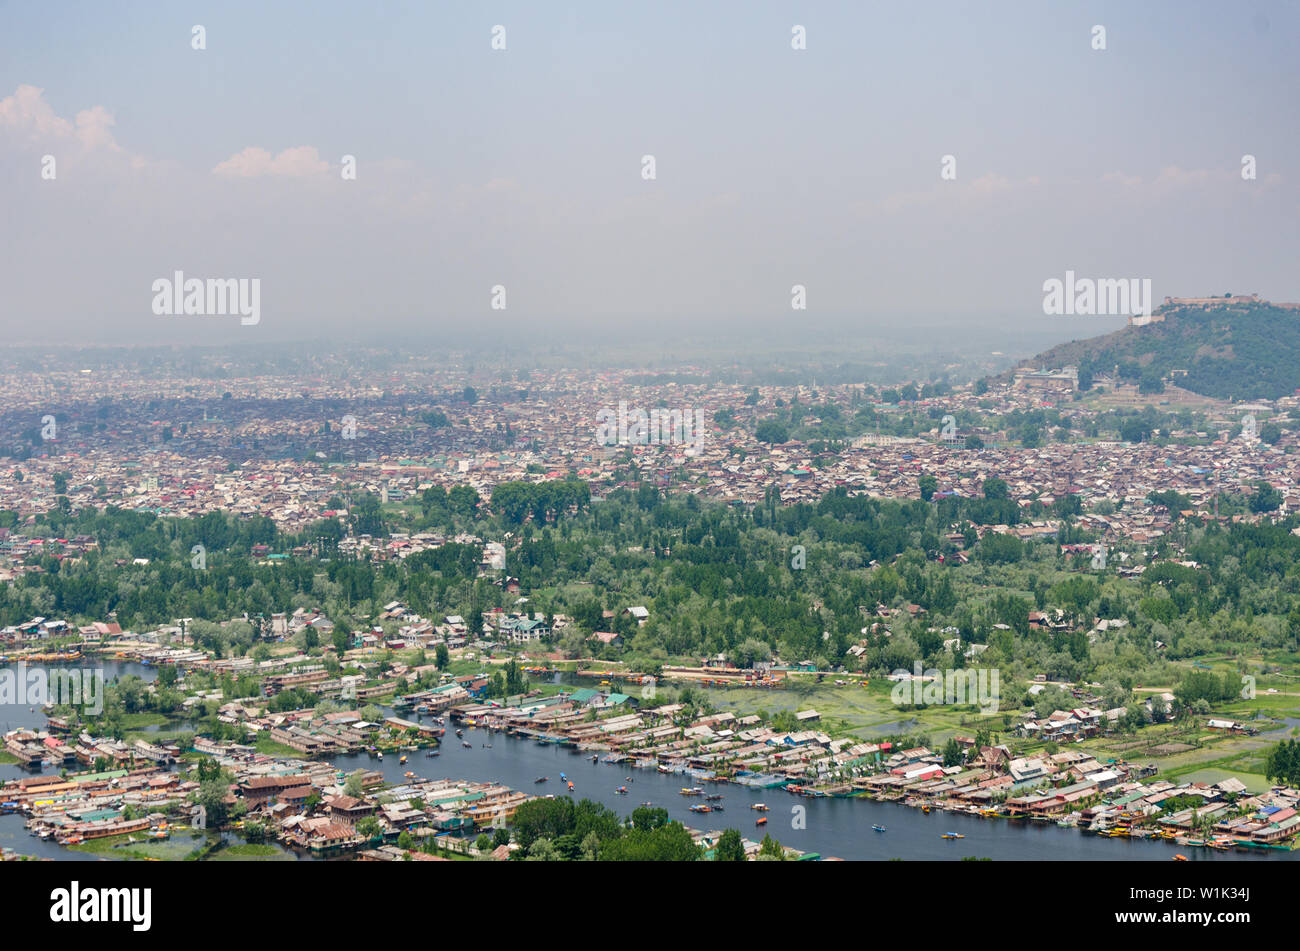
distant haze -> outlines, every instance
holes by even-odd
[[[700,339],[819,345],[879,337],[943,348],[1026,353],[1119,328],[1123,319],[1044,317],[1042,282],[1065,275],[1151,279],[1155,296],[1258,292],[1271,300],[1300,300],[1299,5],[1263,2],[752,3],[746,2],[403,4],[302,3],[9,5],[0,8],[0,321],[6,343],[245,343],[259,340],[622,341],[656,351]],[[155,317],[150,284],[179,270],[194,278],[259,278],[262,315],[254,327],[229,316]],[[792,285],[807,287],[807,311],[791,310]],[[791,49],[793,25],[806,27],[807,50]],[[943,156],[955,156],[956,180],[940,180]],[[507,309],[490,308],[493,286],[505,286]],[[506,50],[490,48],[495,24],[505,26]],[[193,25],[204,26],[206,50],[191,49]],[[1092,49],[1093,25],[1105,26],[1106,50]],[[1256,178],[1242,180],[1242,156],[1255,156]],[[345,155],[356,156],[356,180],[341,177]],[[655,156],[656,179],[642,179],[645,154]],[[41,177],[45,155],[55,157],[56,177]]]

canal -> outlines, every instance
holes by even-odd
[[[999,860],[1090,861],[1094,860],[1169,861],[1179,852],[1193,861],[1259,861],[1296,856],[1288,852],[1247,853],[1188,848],[1164,841],[1112,839],[1040,822],[984,818],[933,811],[929,814],[900,804],[843,798],[803,798],[776,789],[756,790],[728,783],[701,783],[707,794],[722,794],[724,811],[700,815],[688,809],[704,799],[679,795],[681,787],[698,785],[691,777],[590,760],[592,754],[476,728],[463,728],[465,748],[448,721],[448,732],[437,758],[427,757],[423,751],[409,753],[405,766],[391,752],[381,761],[364,754],[333,758],[339,768],[349,771],[360,768],[380,771],[392,783],[402,782],[408,770],[422,777],[496,782],[532,794],[570,795],[559,779],[562,771],[575,783],[574,797],[595,800],[626,816],[645,801],[668,810],[670,818],[702,831],[736,828],[747,838],[760,840],[765,832],[789,847],[830,857],[858,860],[956,860],[971,856]],[[950,831],[966,838],[948,841],[939,837]],[[754,825],[760,814],[769,818],[765,829]],[[763,802],[770,808],[763,814],[749,808]],[[886,826],[886,833],[872,831],[874,824]],[[534,782],[540,776],[550,777],[544,784]],[[625,784],[628,795],[615,792]]]
[[[728,783],[703,783],[706,794],[723,794],[723,811],[697,815],[688,808],[705,800],[680,795],[681,787],[698,785],[691,777],[592,761],[590,753],[477,728],[464,728],[465,748],[448,719],[448,732],[437,757],[427,757],[424,751],[411,752],[404,766],[392,752],[381,761],[363,753],[336,757],[331,760],[340,770],[379,770],[391,783],[404,783],[407,770],[423,778],[495,782],[531,794],[569,795],[559,777],[562,772],[575,783],[574,797],[596,800],[624,817],[645,801],[666,809],[671,818],[703,831],[736,828],[747,838],[758,840],[766,833],[799,851],[852,860],[957,860],[968,857],[1011,860],[1094,861],[1098,860],[1167,861],[1180,852],[1193,861],[1263,861],[1294,858],[1298,853],[1274,851],[1261,853],[1223,852],[1179,846],[1169,842],[1098,837],[1047,823],[974,817],[933,811],[929,814],[899,804],[850,799],[797,797],[777,789],[755,790]],[[27,835],[22,815],[0,816],[0,845],[25,853],[61,859],[94,859]],[[0,705],[0,723],[6,730],[21,727],[42,728],[46,721],[39,709]],[[132,662],[104,661],[102,667],[106,681],[131,673],[151,681],[157,670]],[[35,774],[14,765],[0,765],[0,782]],[[941,839],[946,832],[963,834],[963,840]],[[765,828],[755,826],[760,814],[769,818]],[[760,802],[770,807],[764,813],[750,809]],[[887,832],[873,832],[872,825],[885,825]],[[626,785],[626,796],[615,791]]]

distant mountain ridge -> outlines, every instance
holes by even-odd
[[[1270,302],[1253,295],[1217,298],[1169,298],[1147,318],[1133,318],[1127,327],[1109,334],[1059,345],[1022,363],[1022,367],[1079,367],[1080,389],[1089,387],[1094,376],[1114,373],[1118,366],[1120,378],[1139,383],[1145,392],[1158,392],[1163,380],[1208,397],[1233,400],[1275,399],[1300,390],[1300,304]]]

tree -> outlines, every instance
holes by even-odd
[[[363,784],[364,770],[357,770],[348,776],[344,785],[344,795],[354,798],[361,798],[364,794],[364,788]]]
[[[929,502],[939,487],[937,477],[927,474],[919,477],[918,482],[922,500]]]
[[[1252,512],[1260,514],[1274,511],[1279,508],[1283,500],[1281,493],[1265,480],[1259,480],[1256,485],[1256,492],[1250,499],[1249,506]]]
[[[1009,498],[1009,489],[1007,483],[1003,480],[999,478],[991,478],[985,481],[983,489],[985,499],[993,500],[1004,500]]]
[[[785,861],[785,851],[779,842],[771,837],[770,834],[765,834],[760,846],[758,853],[759,857],[771,860]]]
[[[945,745],[943,749],[943,765],[946,767],[960,765],[963,761],[961,748],[955,738],[950,738]]]
[[[1277,744],[1268,754],[1265,766],[1265,773],[1268,779],[1291,786],[1300,785],[1300,742],[1292,739]]]
[[[742,862],[746,860],[742,837],[739,831],[735,829],[726,829],[720,837],[714,849],[714,861]]]
[[[607,840],[600,850],[599,857],[600,861],[658,861],[673,862],[697,860],[700,856],[700,849],[682,824],[675,821],[651,830],[633,829],[616,838]]]
[[[789,431],[786,425],[774,419],[768,419],[756,424],[755,436],[758,441],[770,444],[783,443],[789,441]]]
[[[356,827],[356,831],[358,835],[367,840],[373,839],[381,834],[382,829],[378,820],[373,816],[366,816],[357,822]]]

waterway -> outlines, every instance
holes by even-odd
[[[1263,861],[1300,856],[1293,852],[1242,853],[1191,848],[1160,840],[1134,840],[1100,837],[1050,823],[1022,820],[988,819],[933,810],[929,815],[905,805],[852,798],[805,798],[776,789],[756,790],[729,783],[698,783],[689,777],[590,760],[593,754],[477,728],[464,728],[465,749],[448,722],[448,731],[437,758],[428,758],[423,751],[409,753],[405,766],[391,752],[381,761],[364,754],[333,758],[339,768],[349,771],[360,768],[379,771],[392,783],[401,783],[407,770],[421,777],[495,782],[532,794],[568,795],[598,801],[624,816],[646,801],[668,810],[670,818],[701,830],[738,829],[746,838],[760,840],[765,833],[800,851],[853,860],[955,860],[970,856],[1000,860],[1090,861],[1094,860],[1169,861],[1179,852],[1193,861]],[[680,795],[681,787],[701,785],[707,794],[723,794],[724,811],[697,815],[688,808],[705,800]],[[559,778],[562,771],[576,784],[571,795]],[[965,835],[961,840],[944,840],[939,836],[950,831]],[[764,802],[770,809],[762,814],[749,807]],[[769,818],[765,828],[755,827],[759,815]],[[885,825],[887,832],[874,832],[873,824]],[[542,775],[550,778],[545,784],[534,783]],[[628,795],[615,792],[625,784]]]
[[[977,817],[933,811],[929,815],[905,805],[852,798],[804,798],[777,789],[757,790],[728,783],[698,783],[690,777],[590,760],[592,754],[479,728],[464,728],[465,748],[448,720],[448,731],[437,757],[428,757],[423,750],[409,753],[407,764],[400,764],[398,754],[387,753],[382,761],[365,754],[337,756],[330,761],[341,770],[379,770],[392,784],[404,783],[407,770],[423,778],[495,782],[533,795],[569,795],[601,802],[623,817],[645,801],[666,809],[671,818],[703,831],[736,828],[747,838],[759,840],[765,833],[800,851],[853,860],[955,860],[972,857],[1001,860],[1102,861],[1168,861],[1178,852],[1195,861],[1267,861],[1300,858],[1300,852],[1222,852],[1176,845],[1162,840],[1134,840],[1099,837],[1050,823]],[[22,816],[0,816],[0,844],[24,853],[66,859],[94,859],[27,835]],[[706,800],[679,795],[681,787],[702,785],[707,794],[723,794],[723,812],[693,814],[688,807]],[[40,728],[45,724],[40,710],[0,706],[0,723]],[[152,681],[157,670],[132,662],[105,661],[105,679],[133,674]],[[33,774],[14,765],[0,766],[0,781]],[[559,778],[563,771],[576,785],[571,795]],[[958,841],[940,838],[949,831],[966,836]],[[756,803],[766,803],[767,813],[750,809]],[[759,815],[769,818],[766,827],[755,826]],[[885,833],[872,831],[875,824],[886,826]],[[618,786],[627,786],[627,795],[617,793]]]

